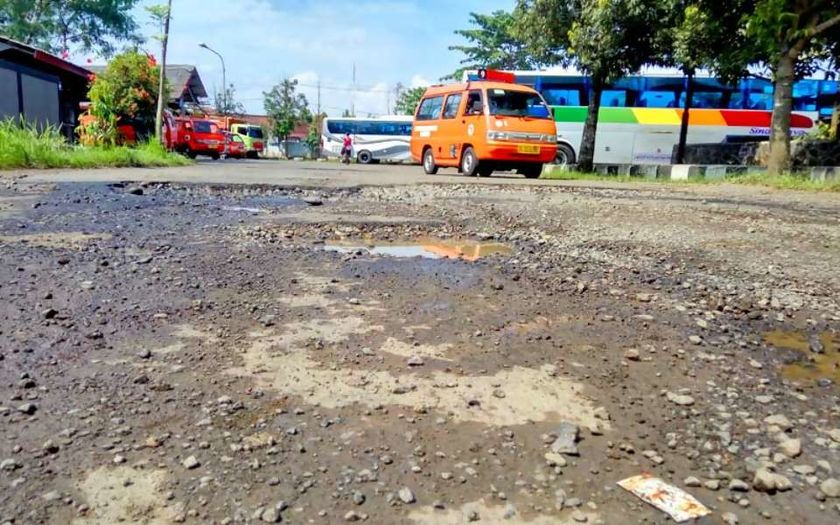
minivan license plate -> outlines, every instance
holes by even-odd
[[[540,147],[537,145],[518,145],[517,149],[518,153],[523,154],[540,154]]]

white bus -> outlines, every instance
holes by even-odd
[[[353,156],[359,163],[364,164],[376,163],[381,161],[392,162],[399,162],[410,161],[410,143],[413,116],[384,116],[369,118],[325,118],[323,122],[322,137],[322,155],[329,157],[340,157],[345,133],[350,133],[353,140]]]
[[[687,84],[683,76],[648,74],[622,78],[606,87],[602,92],[594,161],[601,164],[669,164],[678,140]],[[774,87],[768,80],[759,78],[745,79],[733,86],[713,77],[696,77],[687,138],[687,144],[710,143],[732,143],[760,140],[769,136]],[[578,156],[591,88],[591,81],[585,76],[534,71],[512,71],[516,83],[530,86],[539,91],[552,108],[556,122],[558,142],[557,164],[574,164]],[[838,92],[838,81],[806,79],[796,82],[793,91],[793,113],[791,117],[791,132],[793,136],[803,135],[814,129],[818,119],[830,117],[833,102]],[[464,80],[477,80],[477,74],[469,72]]]

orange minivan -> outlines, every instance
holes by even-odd
[[[514,170],[528,178],[538,178],[544,164],[552,162],[556,154],[556,127],[551,111],[540,94],[529,87],[505,82],[473,81],[468,83],[429,87],[416,110],[411,138],[411,155],[414,161],[421,163],[427,174],[435,174],[440,167],[457,167],[461,173],[470,176],[490,176],[494,170]]]

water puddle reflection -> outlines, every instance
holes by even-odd
[[[362,244],[340,241],[330,241],[324,244],[324,250],[340,253],[363,253],[371,255],[405,258],[421,257],[431,259],[460,259],[468,261],[475,261],[481,258],[494,255],[509,255],[512,251],[510,247],[501,243],[468,241],[445,241],[437,239],[422,239],[411,242],[379,243]]]
[[[764,339],[766,343],[778,348],[794,350],[803,354],[804,358],[796,362],[781,366],[781,374],[787,379],[809,383],[815,383],[827,379],[832,381],[835,385],[840,384],[840,340],[830,332],[823,332],[817,335],[810,336],[804,332],[796,331],[773,330],[764,334]]]

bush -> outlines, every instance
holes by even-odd
[[[169,152],[161,145],[155,142],[145,143],[133,148],[127,147],[93,147],[75,146],[68,144],[55,127],[40,128],[29,124],[20,124],[12,120],[0,121],[0,169],[47,168],[87,168],[110,167],[157,167],[189,165],[190,161],[182,156]]]

